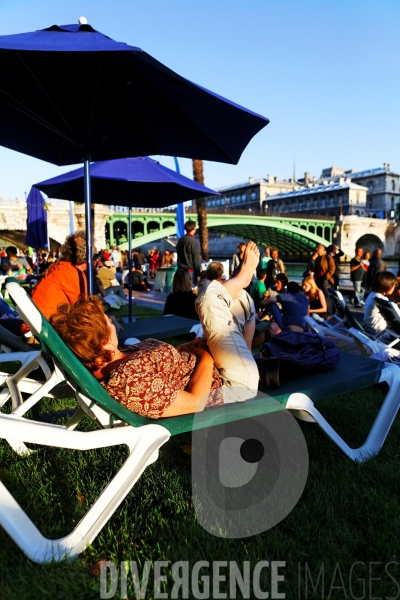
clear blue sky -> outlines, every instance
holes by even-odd
[[[237,166],[205,162],[205,184],[210,187],[239,183],[250,176],[263,177],[270,173],[283,178],[291,177],[295,157],[297,177],[307,170],[318,176],[322,169],[334,163],[345,168],[372,168],[388,161],[396,171],[400,171],[399,143],[400,137],[400,86],[399,82],[400,46],[398,40],[400,4],[397,0],[212,0],[80,0],[2,0],[0,7],[0,35],[41,29],[54,24],[74,23],[83,14],[94,28],[117,40],[140,47],[183,76],[244,106],[269,118],[271,123],[251,141]],[[21,198],[33,183],[72,169],[57,167],[0,147],[0,195],[4,198]],[[191,161],[181,160],[182,173],[191,177]],[[173,169],[173,159],[162,157],[160,161]]]

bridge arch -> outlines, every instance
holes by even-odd
[[[384,243],[378,235],[372,234],[365,234],[358,239],[356,243],[356,247],[362,247],[365,253],[367,251],[371,253],[377,248],[384,250]]]
[[[114,238],[117,245],[122,247],[122,245],[126,243],[128,238],[127,233],[128,228],[126,220],[120,219],[122,220],[114,221],[112,225]]]
[[[225,234],[253,240],[260,245],[267,245],[280,248],[282,252],[289,254],[307,254],[319,243],[326,245],[333,242],[333,230],[335,226],[335,220],[321,220],[321,224],[310,225],[309,219],[296,218],[296,219],[247,215],[207,214],[208,229]],[[152,216],[149,222],[149,216],[134,215],[135,221],[142,221],[146,225],[147,233],[143,235],[138,231],[134,237],[134,244],[140,240],[140,244],[152,243],[164,237],[176,235],[176,215],[162,214]],[[196,221],[198,216],[190,215]],[[317,229],[317,233],[313,232],[313,227]]]
[[[162,225],[162,228],[165,229],[172,227],[175,228],[176,226],[176,224],[174,222],[170,221],[164,221]]]
[[[155,220],[154,220],[147,222],[147,232],[148,234],[152,234],[154,232],[158,232],[160,229],[160,222]]]
[[[138,220],[136,220],[132,222],[131,227],[132,236],[133,238],[141,236],[145,235],[144,234],[144,223]]]

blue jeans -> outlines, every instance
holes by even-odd
[[[363,299],[364,291],[362,287],[362,281],[353,281],[353,283],[355,295],[356,302],[355,303],[356,306],[361,304],[361,302]]]

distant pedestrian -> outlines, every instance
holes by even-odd
[[[251,288],[250,295],[254,302],[256,310],[263,308],[262,301],[268,296],[265,284],[266,276],[267,274],[265,269],[257,269],[257,281],[252,284]]]
[[[231,276],[232,277],[236,276],[239,272],[243,261],[244,253],[246,248],[246,244],[244,243],[239,243],[237,247],[237,253],[234,254],[232,259]]]
[[[169,267],[173,266],[174,262],[173,256],[172,256],[171,252],[167,249],[166,249],[163,256],[162,257],[162,266],[165,267]]]
[[[135,267],[143,272],[143,268],[145,263],[145,257],[143,252],[141,248],[139,248],[136,253],[135,256],[134,261]]]
[[[314,276],[318,288],[322,290],[325,296],[327,304],[328,315],[332,315],[332,305],[327,289],[334,287],[335,283],[334,275],[336,268],[335,263],[331,255],[327,254],[326,247],[320,243],[316,249],[318,255],[315,261],[315,269]]]
[[[270,247],[266,245],[265,250],[265,251],[261,258],[260,263],[260,268],[262,269],[266,269],[268,263],[271,259],[270,251]]]
[[[335,263],[335,270],[334,277],[335,283],[334,288],[337,289],[339,288],[340,263],[340,259],[343,255],[344,257],[344,252],[341,250],[339,248],[336,244],[331,244],[327,249],[327,253],[329,253],[332,257]]]
[[[307,266],[303,273],[303,277],[307,277],[309,276],[314,277],[316,259],[318,258],[318,253],[316,249],[312,253],[307,264]]]
[[[275,248],[271,250],[271,260],[268,261],[267,268],[267,273],[266,286],[269,287],[275,284],[276,280],[278,274],[285,272],[285,267],[283,261],[279,257],[279,249]]]
[[[183,269],[189,273],[193,284],[200,275],[200,259],[199,244],[194,238],[196,231],[196,223],[190,220],[185,223],[184,227],[186,234],[178,240],[176,248],[178,258],[177,261],[179,269]]]
[[[358,247],[356,251],[355,257],[351,260],[350,265],[350,274],[351,280],[353,284],[355,297],[355,307],[360,307],[364,305],[363,297],[364,293],[363,286],[362,288],[364,277],[365,271],[364,266],[362,260],[364,252],[362,248]]]
[[[387,271],[387,267],[386,263],[382,258],[382,251],[379,247],[373,251],[373,252],[366,278],[366,292],[369,293],[372,287],[372,283],[376,274],[380,272]]]

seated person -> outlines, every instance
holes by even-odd
[[[116,278],[114,263],[113,261],[105,261],[101,254],[97,259],[98,268],[97,273],[97,278],[100,279],[102,285],[107,295],[113,294],[119,296],[122,300],[126,301],[126,295],[123,286],[119,284]]]
[[[371,285],[371,292],[368,296],[364,308],[364,326],[366,331],[374,336],[387,328],[387,323],[374,301],[374,297],[384,298],[393,294],[397,283],[397,277],[389,271],[383,271],[376,274]]]
[[[167,297],[165,304],[163,313],[164,315],[171,314],[195,320],[199,320],[195,307],[196,295],[192,290],[192,282],[189,273],[182,269],[178,269],[174,275],[172,286],[172,292]]]
[[[19,280],[25,280],[27,277],[27,275],[32,273],[32,269],[25,257],[19,257],[18,255],[17,248],[13,246],[6,247],[6,257],[2,259],[1,266],[4,275],[10,273],[14,277]]]
[[[272,297],[277,295],[280,294],[286,293],[289,280],[286,274],[284,273],[279,273],[276,278],[275,284],[269,287],[267,290],[268,297]]]
[[[114,326],[103,313],[100,301],[97,297],[82,298],[74,305],[65,304],[59,307],[57,314],[52,315],[50,322],[71,349],[108,392],[114,398],[129,409],[154,419],[192,413],[202,410],[207,406],[246,400],[255,396],[258,385],[259,377],[257,366],[245,339],[246,332],[254,328],[254,313],[244,311],[241,320],[237,322],[233,319],[230,307],[250,281],[259,260],[259,252],[254,243],[250,241],[246,248],[241,271],[236,277],[221,284],[218,280],[211,281],[199,296],[196,303],[206,340],[198,339],[177,348],[158,340],[146,340],[120,352]]]
[[[279,273],[276,278],[275,284],[266,290],[266,298],[277,296],[278,294],[282,294],[286,293],[289,280],[285,273]],[[260,320],[265,320],[270,318],[271,307],[272,305],[266,306],[265,301],[264,303],[265,297],[261,304],[261,308],[264,309],[260,316]],[[277,307],[281,310],[282,308],[281,304],[277,303]]]
[[[147,277],[144,276],[142,270],[134,266],[132,268],[131,282],[132,280],[132,290],[150,292],[151,290],[150,284],[148,282]],[[127,285],[129,284],[129,271],[125,276],[124,280],[124,284]]]
[[[283,330],[300,331],[304,331],[304,318],[309,312],[309,301],[304,294],[300,293],[300,287],[298,283],[293,281],[288,283],[286,293],[270,297],[264,300],[264,305],[271,305],[271,311],[274,319],[278,325]],[[278,301],[282,306],[282,313],[276,305]]]
[[[263,308],[262,301],[264,298],[268,297],[268,295],[265,283],[267,274],[266,269],[260,268],[257,271],[257,281],[252,284],[250,292],[250,295],[254,302],[256,310]]]
[[[327,306],[325,296],[321,290],[317,286],[315,281],[313,277],[306,277],[303,281],[302,287],[305,295],[308,299],[310,304],[310,308],[309,313],[317,322],[323,322],[323,320],[326,316],[327,310]]]
[[[66,302],[73,304],[76,302],[81,294],[87,294],[87,281],[85,273],[86,269],[86,245],[85,232],[77,232],[68,236],[65,241],[60,250],[61,254],[61,259],[52,264],[45,272],[42,278],[33,291],[32,296],[33,301],[47,319],[55,313],[58,305]]]

